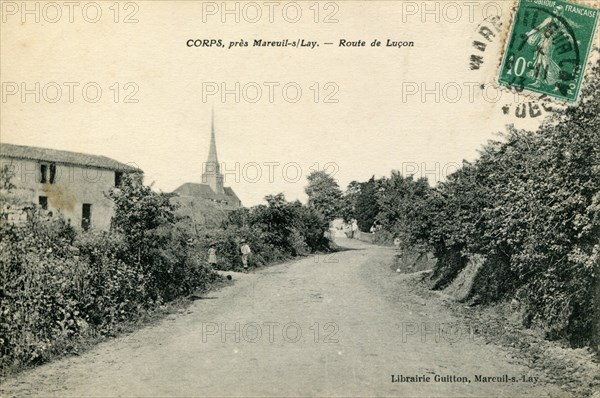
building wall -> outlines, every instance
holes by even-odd
[[[179,196],[171,198],[172,203],[176,203],[178,207],[177,212],[178,216],[189,217],[189,221],[200,229],[211,228],[216,228],[220,226],[222,222],[227,219],[229,213],[240,207],[233,205],[227,205],[211,201],[203,198],[186,196]]]
[[[38,204],[40,195],[47,197],[48,210],[59,212],[76,228],[82,228],[82,210],[83,204],[91,204],[91,228],[107,230],[110,226],[110,221],[113,214],[113,202],[105,196],[115,184],[115,171],[91,167],[69,165],[56,163],[55,183],[41,183],[41,164],[51,165],[48,163],[39,161],[20,159],[14,159],[3,157],[0,161],[0,167],[4,168],[6,164],[16,173],[10,182],[17,187],[13,191],[21,199]]]

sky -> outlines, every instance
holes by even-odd
[[[429,178],[431,183],[441,180],[464,160],[476,159],[480,147],[511,123],[523,128],[535,128],[544,116],[516,118],[515,105],[530,100],[496,88],[495,81],[511,19],[512,1],[473,2],[426,2],[372,1],[276,3],[270,23],[266,3],[239,3],[239,16],[223,13],[221,2],[166,1],[117,3],[98,1],[101,17],[94,23],[96,8],[74,9],[71,23],[65,6],[57,10],[40,7],[38,15],[24,13],[19,1],[4,9],[0,33],[2,96],[0,120],[1,142],[54,148],[102,155],[143,168],[146,182],[167,193],[185,182],[199,182],[208,151],[213,108],[217,147],[226,186],[231,186],[246,206],[261,203],[265,195],[283,192],[289,200],[305,200],[306,177],[312,170],[327,170],[344,189],[350,181],[388,175],[392,169]],[[482,39],[477,29],[490,25],[484,17],[500,13],[501,26],[484,51],[481,70],[469,69],[469,56],[475,52],[471,42]],[[254,39],[317,41],[319,47],[253,47]],[[224,47],[187,47],[189,39],[222,40]],[[365,41],[366,47],[339,47],[339,40]],[[412,47],[385,47],[387,40],[413,43]],[[231,41],[245,40],[249,46],[228,48]],[[301,9],[299,22],[292,22],[295,10]],[[253,23],[256,8],[260,9],[261,18]],[[381,40],[381,47],[369,46],[375,40]],[[327,16],[337,23],[324,23]],[[126,17],[137,22],[125,23]]]

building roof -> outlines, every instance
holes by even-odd
[[[182,196],[201,197],[208,199],[217,199],[217,196],[214,192],[209,185],[205,184],[193,183],[184,183],[179,187],[173,191],[173,192],[178,194]]]
[[[224,187],[225,194],[223,195],[216,194],[209,185],[205,184],[195,183],[185,183],[173,191],[181,196],[195,197],[199,197],[207,199],[216,200],[221,200],[230,202],[235,201],[239,201],[239,199],[232,189],[233,188],[228,187]]]
[[[142,172],[142,170],[127,164],[122,163],[107,157],[99,155],[94,155],[46,148],[18,145],[3,143],[0,146],[0,156],[21,159],[25,159],[90,167],[129,172]]]
[[[235,193],[232,188],[228,187],[224,187],[224,189],[225,195],[226,195],[233,198],[239,202],[241,202]]]

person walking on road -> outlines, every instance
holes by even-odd
[[[351,238],[354,239],[358,239],[358,227],[357,220],[355,219],[353,219],[351,227]]]
[[[239,243],[241,244],[240,251],[241,249],[243,268],[244,268],[244,272],[248,272],[248,258],[251,252],[251,250],[249,246],[244,239]]]
[[[208,263],[213,267],[215,267],[217,263],[216,249],[214,244],[211,244],[208,251]]]
[[[404,252],[404,248],[402,239],[398,236],[396,236],[393,243],[394,245],[398,250],[398,255],[397,253],[398,259],[398,266],[396,272],[399,273],[401,272],[400,264],[403,259]]]

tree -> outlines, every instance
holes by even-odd
[[[13,189],[17,187],[12,183],[12,179],[16,174],[14,165],[4,164],[0,170],[0,189],[5,190],[9,193]]]
[[[335,179],[324,171],[314,171],[307,177],[308,181],[308,186],[304,189],[308,197],[308,206],[321,213],[327,222],[331,221],[339,216],[342,200],[342,193],[338,184]]]
[[[354,214],[360,230],[365,231],[369,231],[370,228],[376,220],[376,218],[380,211],[380,207],[377,198],[378,193],[381,180],[376,180],[373,175],[368,181],[360,184],[360,192],[357,197]]]
[[[487,258],[474,280],[471,296],[481,304],[517,297],[524,307],[525,324],[542,326],[550,338],[565,338],[578,346],[586,344],[597,347],[600,342],[600,197],[600,134],[600,98],[597,94],[600,89],[600,62],[596,62],[589,75],[578,103],[556,112],[552,118],[535,131],[524,131],[509,127],[500,140],[488,142],[475,162],[463,166],[436,189],[437,195],[432,195],[430,212],[438,213],[431,221],[430,241],[434,243],[438,260],[434,274],[456,275],[466,263],[443,255],[450,253],[482,254]]]
[[[196,259],[190,255],[192,240],[188,228],[182,229],[175,223],[178,219],[175,212],[177,206],[171,201],[172,195],[152,191],[151,187],[143,184],[142,176],[137,174],[125,175],[120,186],[111,190],[109,194],[115,205],[115,212],[111,222],[112,230],[123,234],[126,246],[126,256],[123,260],[129,264],[133,264],[147,277],[145,289],[149,292],[152,300],[161,301],[165,299],[169,300],[191,290],[210,274],[197,266]]]
[[[352,181],[348,186],[342,197],[342,203],[340,211],[340,214],[346,223],[350,222],[352,219],[356,218],[356,205],[358,197],[360,193],[361,187],[361,183],[356,181]]]
[[[170,201],[171,195],[152,191],[151,187],[143,185],[143,177],[139,174],[130,174],[124,176],[122,183],[118,188],[115,188],[108,194],[115,204],[115,211],[111,223],[111,228],[124,234],[130,246],[138,252],[138,261],[143,261],[142,255],[152,248],[159,247],[161,243],[157,238],[157,229],[168,225],[172,226],[176,220],[175,212],[176,206]]]
[[[328,228],[328,222],[324,220],[323,216],[313,208],[304,205],[298,201],[287,202],[283,193],[274,195],[265,196],[266,205],[262,204],[246,209],[239,209],[231,213],[224,226],[229,234],[233,234],[238,239],[243,238],[247,240],[256,255],[260,255],[263,260],[268,261],[284,258],[289,255],[295,256],[302,255],[319,250],[329,250],[329,241],[323,234]],[[239,249],[235,247],[234,251],[237,258]]]
[[[431,189],[425,177],[414,180],[412,176],[404,177],[397,171],[392,171],[391,177],[381,181],[377,196],[379,212],[376,218],[378,223],[385,229],[402,238],[403,242],[408,245],[427,244],[429,235],[431,215],[427,207],[427,200],[431,194]]]

